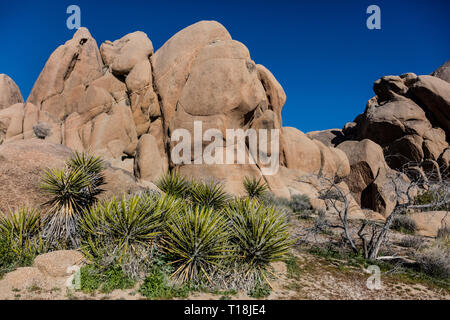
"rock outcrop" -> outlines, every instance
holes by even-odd
[[[4,109],[14,104],[19,103],[23,103],[24,101],[21,93],[15,82],[7,75],[4,74],[0,74],[0,110]]]
[[[281,173],[296,169],[303,174],[322,174],[344,178],[350,170],[347,158],[342,151],[310,138],[295,129],[282,127],[281,111],[286,101],[286,95],[281,85],[267,68],[254,62],[246,46],[232,39],[229,33],[220,23],[213,21],[201,21],[178,32],[154,53],[152,43],[145,33],[138,31],[127,35],[116,41],[107,41],[99,46],[86,28],[80,28],[70,40],[56,49],[45,65],[26,103],[19,103],[0,111],[1,137],[5,143],[26,139],[40,139],[80,151],[86,150],[109,160],[113,166],[126,169],[141,181],[153,182],[170,169],[178,170],[184,175],[207,179],[213,177],[223,182],[227,191],[236,194],[243,194],[242,180],[244,176],[263,177],[276,195],[289,197],[292,193],[283,181],[290,180]],[[245,134],[255,129],[260,143],[265,143],[269,146],[264,152],[250,148],[247,139],[243,147],[244,163],[226,163],[225,154],[233,148],[241,147],[239,139],[230,144],[216,144],[212,151],[215,163],[206,163],[198,153],[192,151],[186,162],[179,163],[170,158],[177,144],[177,132],[188,132],[193,139],[188,143],[193,151],[200,145],[203,149],[215,138],[205,141],[204,135],[209,129],[219,132],[225,143],[228,129],[242,129]],[[265,174],[263,157],[276,158],[276,163],[289,170],[275,170],[275,174]],[[280,130],[277,148],[272,150],[271,144],[276,138],[270,130]],[[194,125],[197,121],[202,124],[199,133],[195,131]],[[261,128],[269,132],[268,136],[259,136]]]
[[[439,78],[448,82],[450,82],[450,60],[443,65],[434,71],[431,75]]]
[[[387,76],[376,81],[374,85],[374,91],[378,95],[367,102],[366,111],[354,120],[357,124],[356,133],[358,139],[369,139],[380,145],[383,149],[386,160],[390,167],[394,169],[400,169],[404,166],[412,163],[420,166],[424,160],[438,161],[448,147],[447,137],[449,132],[448,111],[450,107],[450,83],[433,76],[420,76],[411,73],[400,76]]]

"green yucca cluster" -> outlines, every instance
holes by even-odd
[[[173,171],[164,175],[158,180],[156,184],[160,189],[166,193],[183,199],[195,205],[197,205],[215,209],[220,209],[225,206],[230,197],[224,190],[224,186],[221,184],[212,180],[206,181],[202,181],[188,180],[177,172]]]
[[[97,196],[103,191],[99,188],[104,184],[104,178],[102,172],[105,167],[104,162],[98,157],[91,156],[85,153],[80,153],[76,152],[66,163],[66,168],[62,170],[54,169],[44,171],[42,179],[41,189],[51,197],[45,204],[50,208],[44,218],[43,229],[43,237],[50,246],[78,247],[80,243],[80,238],[78,224],[82,211],[96,202]]]
[[[147,192],[135,195],[126,200],[123,196],[119,199],[113,198],[112,200],[103,202],[91,207],[85,211],[80,221],[80,227],[83,232],[84,252],[94,259],[102,255],[102,249],[115,252],[119,261],[132,255],[140,255],[144,251],[150,251],[156,239],[162,234],[167,218],[180,209],[181,202],[172,196],[155,194]]]
[[[268,187],[261,179],[245,177],[243,184],[248,196],[242,199],[232,199],[224,190],[223,185],[213,181],[201,182],[193,181],[189,182],[177,173],[172,172],[162,177],[157,184],[160,189],[171,194],[178,195],[174,190],[180,190],[184,201],[183,209],[177,214],[170,216],[162,240],[164,249],[171,259],[170,263],[174,265],[175,269],[173,276],[185,282],[198,280],[203,277],[209,280],[208,274],[215,269],[221,269],[238,264],[245,270],[247,275],[251,273],[259,275],[265,278],[270,264],[275,261],[283,260],[292,244],[289,234],[287,219],[283,212],[272,207],[268,207],[261,201],[266,195]]]
[[[0,235],[9,245],[12,252],[19,257],[32,257],[43,251],[44,246],[41,238],[40,237],[40,212],[34,209],[29,209],[25,207],[18,209],[10,210],[9,215],[0,214]]]

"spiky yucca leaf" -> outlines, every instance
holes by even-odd
[[[245,189],[249,198],[253,199],[257,199],[259,200],[263,198],[266,194],[268,190],[268,186],[265,182],[261,181],[261,178],[251,177],[245,177],[243,183]]]
[[[224,186],[221,184],[211,180],[207,182],[194,182],[191,187],[190,192],[190,198],[194,205],[197,205],[215,209],[220,209],[224,207],[230,198],[228,194],[224,190]]]
[[[238,257],[247,265],[248,271],[256,271],[264,275],[268,267],[271,262],[283,260],[293,242],[290,238],[287,219],[285,215],[281,212],[272,207],[267,207],[254,200],[246,199],[236,201],[225,209],[232,231],[232,242],[236,247]]]
[[[229,233],[226,226],[226,220],[223,215],[211,208],[185,205],[181,213],[172,215],[167,224],[163,240],[163,246],[176,270],[171,276],[183,282],[199,280],[203,274],[208,280],[208,273],[211,269],[220,267],[223,262],[230,255],[229,240]]]
[[[40,212],[35,209],[29,209],[25,207],[18,209],[10,210],[8,217],[0,212],[0,236],[8,241],[11,247],[11,249],[17,256],[29,256],[37,254],[43,250],[43,244],[39,235],[40,229]]]
[[[127,200],[122,196],[119,200],[115,198],[108,202],[103,202],[84,211],[83,217],[80,221],[80,226],[86,236],[84,241],[85,245],[84,248],[90,254],[94,256],[100,255],[101,247],[105,245],[111,246],[111,250],[117,251],[120,259],[129,254],[137,254],[142,248],[146,249],[150,248],[154,240],[161,234],[166,217],[172,214],[173,211],[178,211],[180,206],[180,201],[171,196],[165,195],[138,194],[131,197]]]
[[[156,182],[156,184],[160,190],[164,191],[167,194],[179,197],[183,197],[187,195],[189,191],[190,187],[190,182],[186,180],[183,176],[182,176],[177,172],[173,171],[165,174]]]

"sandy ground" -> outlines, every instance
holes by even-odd
[[[281,299],[311,299],[315,300],[330,299],[344,300],[351,299],[359,300],[364,299],[374,300],[381,299],[398,299],[431,300],[440,299],[450,300],[450,291],[424,283],[413,283],[399,279],[394,275],[381,274],[381,290],[371,290],[366,286],[366,282],[370,275],[361,268],[349,266],[343,267],[341,263],[333,261],[307,253],[296,252],[295,256],[297,261],[298,271],[289,276],[285,263],[277,263],[273,265],[278,278],[272,281],[273,291],[266,299],[274,300]],[[21,290],[17,289],[0,292],[2,299],[30,299],[59,300],[64,299],[129,300],[146,299],[137,292],[138,284],[135,289],[123,290],[117,290],[109,294],[98,293],[94,294],[85,294],[78,291],[68,290],[63,283],[65,279],[53,280],[52,284],[47,283],[47,289],[34,285]],[[188,299],[197,300],[224,299],[238,300],[245,299],[253,299],[244,292],[239,292],[235,295],[227,296],[208,293],[192,293]]]

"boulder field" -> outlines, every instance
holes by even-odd
[[[14,81],[6,75],[0,75],[0,210],[23,205],[41,205],[38,187],[41,169],[61,166],[73,150],[86,151],[102,157],[108,162],[106,191],[110,194],[131,193],[148,188],[155,188],[153,183],[168,170],[177,170],[183,175],[200,179],[214,178],[223,183],[227,191],[236,195],[244,194],[242,182],[244,176],[262,177],[275,195],[288,198],[295,194],[307,194],[317,208],[325,205],[318,197],[321,187],[318,176],[338,182],[347,193],[353,217],[364,218],[366,208],[387,216],[393,208],[388,174],[412,162],[422,171],[436,170],[442,179],[450,167],[450,150],[448,141],[450,126],[450,85],[448,62],[430,75],[418,76],[412,73],[383,77],[374,83],[375,97],[368,101],[365,111],[343,128],[304,133],[295,128],[282,126],[281,112],[286,100],[286,95],[281,85],[267,68],[253,61],[245,45],[233,39],[224,26],[214,21],[200,21],[178,32],[156,51],[150,39],[144,32],[136,31],[114,41],[106,41],[99,46],[86,28],[80,28],[74,36],[51,54],[26,101]],[[242,152],[245,163],[211,164],[199,161],[196,152],[185,154],[192,164],[176,162],[172,157],[178,132],[188,133],[195,139],[188,143],[188,150],[209,145],[204,140],[196,138],[195,122],[201,122],[203,134],[210,129],[225,138],[229,129],[278,130],[278,148],[264,148],[262,155],[276,158],[279,168],[271,175],[263,170],[266,165],[246,141]],[[225,155],[230,145],[215,142],[213,155]],[[276,136],[258,134],[259,140],[271,145]],[[406,186],[410,178],[405,175],[400,177]]]

